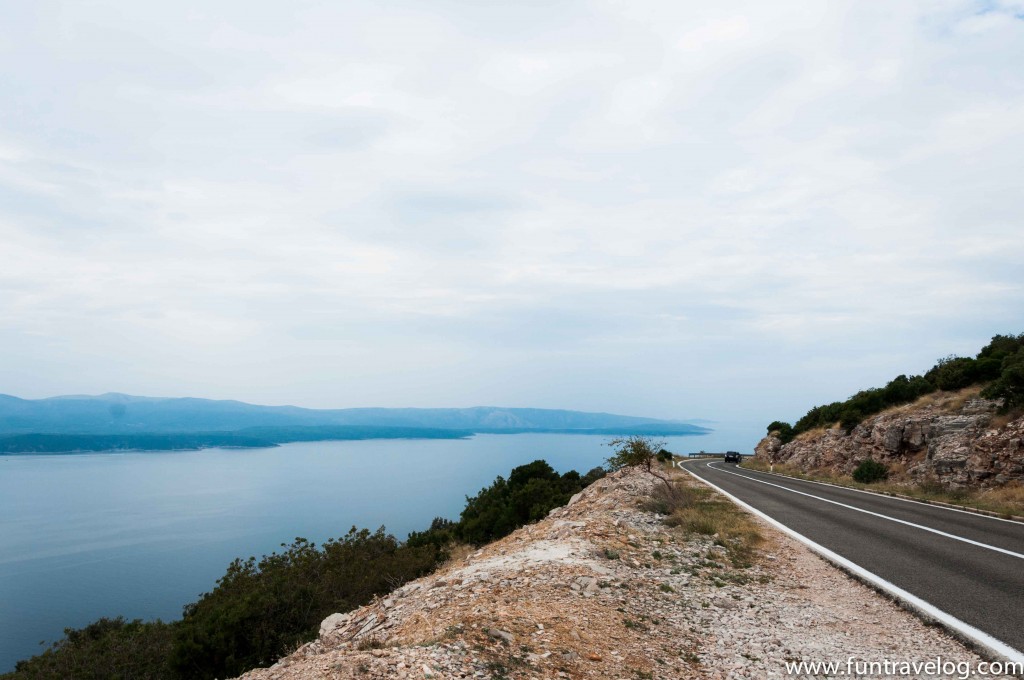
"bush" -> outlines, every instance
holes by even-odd
[[[478,545],[503,537],[523,525],[543,518],[553,509],[566,504],[570,497],[606,474],[602,468],[594,468],[582,478],[576,470],[560,475],[544,460],[538,460],[513,469],[508,480],[499,476],[491,486],[483,489],[474,497],[468,497],[455,532],[461,540]]]
[[[869,458],[861,462],[854,471],[852,475],[853,479],[858,482],[868,484],[878,481],[888,479],[889,471],[887,466],[879,462]]]
[[[175,632],[171,666],[182,678],[233,677],[253,667],[268,665],[318,634],[319,623],[331,613],[348,611],[369,601],[373,596],[384,594],[401,584],[431,571],[439,560],[439,549],[430,545],[409,548],[381,529],[374,532],[352,528],[343,538],[327,541],[321,548],[299,537],[290,545],[281,544],[286,550],[259,559],[234,560],[213,591],[187,606]]]
[[[938,389],[947,391],[958,390],[971,385],[977,381],[978,373],[977,363],[975,359],[960,357],[950,356],[939,360],[935,366],[925,374],[925,378]]]
[[[445,518],[435,517],[427,530],[420,532],[410,532],[405,545],[412,547],[433,546],[440,552],[439,559],[447,559],[450,546],[458,541],[458,524]]]
[[[826,427],[832,425],[840,419],[840,413],[844,406],[843,402],[834,402],[830,404],[816,407],[809,410],[808,413],[796,422],[793,430],[795,435],[807,431],[820,427]]]
[[[102,618],[81,629],[64,629],[65,636],[40,655],[18,662],[14,672],[1,677],[19,680],[61,680],[68,678],[83,680],[97,680],[111,678],[135,678],[151,680],[170,680],[175,677],[168,664],[172,638],[172,625],[158,621],[145,623],[140,620],[128,622],[122,617],[113,619]]]
[[[843,410],[840,416],[840,427],[848,433],[850,433],[857,425],[861,423],[864,418],[863,412],[856,408],[848,408]]]
[[[1003,399],[1002,411],[1006,412],[1015,407],[1024,406],[1024,347],[1020,347],[1014,354],[1006,355],[1001,362],[1000,377],[983,391],[983,396],[993,399]]]
[[[605,469],[600,466],[596,466],[586,473],[580,480],[580,485],[585,488],[594,482],[604,477],[607,473]]]
[[[1008,357],[1014,354],[1024,347],[1024,334],[1015,336],[1011,335],[1006,336],[1002,335],[998,335],[994,336],[988,345],[980,351],[977,357],[979,361],[991,360],[996,362],[1000,365]]]
[[[780,421],[774,421],[766,427],[769,434],[774,433],[780,440],[782,444],[790,443],[795,437],[794,427],[788,423]]]

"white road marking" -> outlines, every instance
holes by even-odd
[[[815,480],[797,478],[785,474],[739,467],[749,473],[770,475],[794,481],[825,486],[833,488],[865,494],[879,498],[882,498],[925,506],[930,508],[965,514],[974,517],[1015,524],[1019,526],[1023,524],[1020,520],[1004,518],[954,507],[925,502],[920,500],[893,495],[884,494],[868,490],[851,487]]]
[[[684,468],[692,476],[730,499],[736,504],[759,517],[828,560],[867,582],[897,598],[913,609],[955,631],[998,656],[1014,663],[1024,663],[1024,653],[959,619],[895,585],[806,537],[722,489],[688,469]]]
[[[736,476],[747,480],[781,489],[788,492],[805,496],[828,503],[905,525],[973,545],[1011,556],[1020,559],[1024,559],[1024,554],[976,541],[929,527],[850,505],[786,487],[781,485],[740,474],[719,468],[712,468],[720,472]],[[706,464],[710,469],[711,463]]]

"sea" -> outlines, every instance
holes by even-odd
[[[0,673],[13,670],[16,661],[41,652],[69,627],[79,628],[101,617],[176,620],[185,605],[211,590],[234,558],[265,555],[300,537],[319,542],[343,535],[352,527],[386,530],[403,540],[410,531],[425,529],[436,516],[456,520],[467,498],[517,466],[542,458],[559,472],[591,470],[610,456],[609,436],[573,434],[489,434],[454,440],[376,440],[291,443],[272,448],[30,455],[0,455]],[[710,435],[662,438],[673,453],[734,450],[750,453],[764,430],[761,423],[716,423]]]

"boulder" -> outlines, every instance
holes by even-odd
[[[349,614],[334,613],[325,618],[321,624],[319,634],[322,636],[329,634],[346,624],[350,618]]]

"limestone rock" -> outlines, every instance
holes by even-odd
[[[322,621],[319,632],[321,637],[330,633],[347,623],[350,617],[348,614],[335,613],[327,617]]]
[[[905,469],[912,480],[920,482],[929,480],[955,487],[984,487],[1004,484],[1012,480],[1024,481],[1024,417],[997,428],[989,427],[998,407],[997,402],[975,396],[978,390],[970,388],[960,393],[932,395],[919,403],[893,408],[868,418],[847,433],[838,427],[804,434],[784,445],[774,436],[764,437],[755,449],[755,457],[770,463],[789,463],[806,472],[819,471],[848,475],[865,459],[872,458],[897,469]]]

